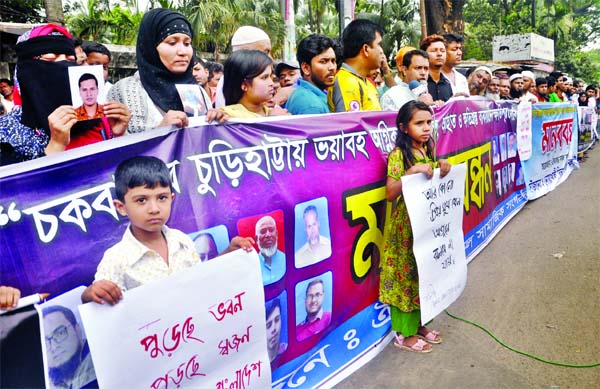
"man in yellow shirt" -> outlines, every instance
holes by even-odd
[[[383,30],[378,24],[365,19],[358,19],[353,21],[345,28],[342,36],[344,52],[344,63],[335,78],[333,86],[328,91],[328,104],[331,112],[339,112],[369,110],[381,110],[378,93],[374,84],[367,79],[370,72],[380,68],[381,64],[385,59],[385,55],[381,46]]]

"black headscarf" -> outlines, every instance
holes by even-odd
[[[177,33],[183,33],[193,39],[192,27],[188,20],[181,14],[167,9],[158,8],[152,10],[145,14],[141,22],[138,34],[136,52],[137,65],[142,85],[154,103],[165,112],[169,110],[176,110],[183,111],[183,106],[174,84],[197,84],[192,72],[193,64],[191,60],[185,73],[177,74],[172,73],[162,64],[156,47],[168,36]]]
[[[15,50],[18,58],[16,71],[19,93],[22,100],[22,114],[21,123],[31,128],[43,129],[48,132],[48,116],[58,107],[62,105],[70,105],[72,101],[69,85],[68,68],[77,64],[69,61],[47,62],[36,58],[47,53],[75,55],[73,40],[68,31],[63,27],[51,24],[47,24],[35,28],[19,37]]]

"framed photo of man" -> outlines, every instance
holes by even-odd
[[[295,286],[296,330],[296,340],[303,341],[325,331],[330,324],[332,319],[332,306],[333,298],[332,271],[327,272],[300,282]]]
[[[301,268],[309,266],[324,260],[330,257],[332,253],[327,201],[326,197],[321,197],[306,202],[300,203],[295,206],[295,234],[294,236],[295,268]]]
[[[66,388],[79,389],[96,380],[96,376],[87,340],[77,306],[81,304],[81,294],[86,289],[83,285],[37,306],[40,320],[40,330],[46,383],[46,387],[50,389]]]
[[[92,65],[90,66],[73,66],[68,68],[70,89],[71,92],[72,104],[76,111],[78,121],[92,120],[104,117],[103,105],[105,102],[102,97],[104,95],[104,86],[103,69],[101,65]]]
[[[263,285],[269,285],[282,279],[286,271],[286,265],[284,219],[283,210],[276,210],[269,213],[253,216],[239,220],[237,224],[239,235],[245,237],[251,237],[255,240],[260,261]]]
[[[278,296],[270,300],[266,301],[265,308],[266,329],[267,337],[267,348],[270,362],[273,365],[277,358],[287,350],[288,346],[288,340],[287,293],[284,289]]]

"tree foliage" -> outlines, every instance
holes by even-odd
[[[0,22],[29,23],[37,23],[45,21],[44,12],[44,5],[43,0],[0,0]]]
[[[102,43],[111,43],[128,45],[135,44],[137,33],[143,14],[134,7],[134,11],[125,4],[125,8],[119,5],[111,6],[110,2],[106,0],[83,0],[74,4],[74,10],[67,15],[67,26],[74,35],[86,40]]]
[[[532,32],[553,39],[555,43],[555,67],[560,70],[584,79],[590,83],[599,72],[598,63],[593,63],[582,50],[587,44],[600,38],[600,0],[468,0],[464,8],[466,48],[464,58],[471,58],[484,60],[492,58],[492,42],[493,36],[525,33]],[[535,9],[535,20],[532,22],[532,14]]]
[[[356,3],[356,18],[365,18],[377,23],[384,28],[385,32],[382,45],[387,58],[393,58],[399,48],[409,45],[414,46],[418,46],[420,36],[420,32],[418,24],[415,20],[414,16],[418,9],[412,0],[389,0],[385,1],[371,0]]]
[[[334,37],[339,36],[339,24],[336,6],[336,2],[331,0],[308,0],[304,1],[298,1],[294,3],[296,16],[295,20],[296,26],[296,35],[299,40],[313,33],[323,34]]]

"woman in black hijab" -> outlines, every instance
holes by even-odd
[[[94,136],[94,128],[76,133],[70,133],[77,120],[75,110],[71,105],[71,95],[69,87],[68,67],[76,66],[74,45],[72,37],[64,27],[52,24],[45,24],[34,28],[18,38],[16,48],[17,58],[15,92],[15,108],[8,114],[0,117],[0,166],[29,160],[64,151],[72,141],[78,140],[78,145],[94,143],[103,139]],[[125,132],[129,115],[128,107],[116,102],[107,102],[104,106],[104,113],[114,136],[119,136]]]
[[[119,101],[128,106],[132,114],[127,133],[140,132],[161,126],[174,125],[181,128],[187,126],[188,120],[175,85],[180,84],[197,84],[192,72],[194,51],[192,47],[193,34],[191,25],[183,15],[174,11],[158,8],[150,11],[144,15],[139,29],[136,50],[136,58],[138,70],[135,74],[116,83],[110,90],[107,96],[109,100]],[[214,114],[209,116],[214,119]]]

